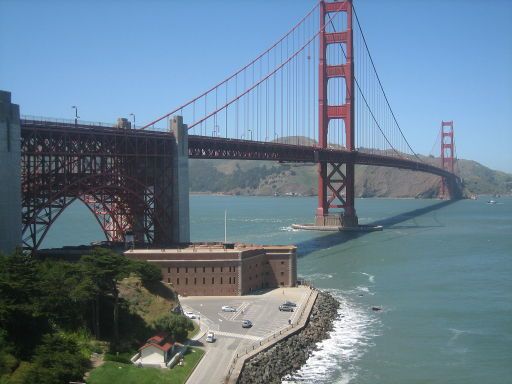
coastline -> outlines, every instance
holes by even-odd
[[[310,314],[307,324],[302,330],[279,342],[268,350],[258,354],[246,362],[239,377],[238,383],[245,384],[281,383],[284,376],[292,374],[303,366],[313,351],[316,350],[316,344],[321,341],[329,338],[329,333],[333,328],[333,322],[337,317],[340,304],[329,292],[318,291],[318,296]]]
[[[246,193],[224,192],[204,192],[192,191],[188,193],[192,196],[214,196],[237,197],[263,197],[286,198],[294,198],[313,197],[317,197],[317,195],[313,194],[285,195],[260,194]],[[436,197],[432,197],[396,196],[356,196],[357,199],[371,199],[394,200],[441,200]],[[490,193],[480,194],[474,195],[478,198],[492,197],[494,195]],[[512,196],[512,193],[504,193],[499,195],[503,197],[508,197]],[[461,199],[471,199],[465,196]]]

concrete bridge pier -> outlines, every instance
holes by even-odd
[[[11,96],[10,92],[0,91],[0,253],[10,253],[21,245],[22,217],[21,190],[21,174],[20,117],[19,106],[11,103]]]
[[[160,221],[161,226],[155,228],[155,244],[165,245],[166,243],[179,244],[185,244],[190,242],[189,205],[188,144],[188,127],[183,122],[182,116],[174,116],[169,122],[169,131],[173,133],[174,139],[172,164],[164,164],[155,183],[155,196],[159,197],[155,204],[155,211]]]
[[[176,243],[190,243],[189,202],[189,183],[188,152],[188,126],[183,123],[183,116],[174,116],[171,120],[169,129],[173,132],[175,139],[175,153],[173,157],[173,182],[174,190],[172,204],[173,215],[172,216],[173,220],[172,227],[173,231],[172,238]]]

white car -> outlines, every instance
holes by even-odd
[[[223,306],[222,309],[222,311],[227,312],[236,312],[237,310],[237,309],[231,306]]]
[[[190,319],[194,319],[196,318],[196,314],[192,313],[194,312],[187,311],[183,313],[185,314],[184,315]]]
[[[214,333],[212,332],[208,332],[206,338],[206,342],[212,343],[216,340],[215,337]]]

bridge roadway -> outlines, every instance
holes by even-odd
[[[283,162],[302,162],[309,163],[328,162],[332,163],[349,162],[360,164],[398,168],[429,173],[455,180],[455,175],[441,168],[418,161],[403,157],[367,153],[359,151],[349,151],[338,149],[325,149],[312,146],[304,146],[271,142],[262,142],[247,140],[192,135],[188,137],[189,153],[189,158],[212,159],[265,160]],[[112,125],[89,123],[82,123],[76,124],[72,121],[58,121],[31,119],[21,119],[21,132],[36,129],[42,135],[50,135],[65,131],[78,134],[95,134],[120,136],[121,131],[123,136],[160,138],[168,139],[172,133],[157,131],[117,128]]]

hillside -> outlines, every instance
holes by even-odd
[[[306,196],[317,194],[316,166],[311,164],[280,163],[261,161],[212,160],[201,160],[193,159],[190,163],[190,189],[192,193],[218,193],[242,195],[283,195],[293,193]],[[429,198],[438,196],[440,185],[440,178],[434,175],[392,168],[358,165],[356,169],[356,197],[404,197]],[[490,169],[474,161],[468,160],[458,160],[459,173],[463,180],[465,195],[480,194],[512,194],[512,175]],[[439,164],[439,158],[423,157],[428,163]]]

